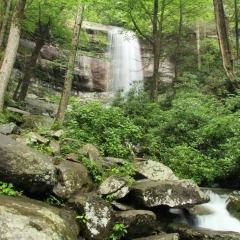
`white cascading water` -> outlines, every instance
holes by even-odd
[[[212,214],[206,215],[197,215],[195,225],[199,227],[208,228],[213,230],[230,231],[240,232],[240,221],[230,215],[226,208],[228,194],[217,194],[209,190],[207,192],[211,200],[209,203],[204,204],[200,205],[212,212]]]
[[[110,90],[114,91],[121,88],[126,92],[130,90],[131,84],[135,81],[139,82],[139,87],[142,87],[143,73],[142,68],[142,64],[140,46],[137,38],[134,33],[135,32],[129,31],[123,31],[123,29],[118,27],[112,27],[109,33],[109,41],[110,45],[109,49],[111,62],[109,63],[111,64],[109,77],[110,79]]]
[[[240,232],[240,221],[230,215],[226,208],[227,201],[229,194],[224,191],[225,193],[221,191],[217,193],[214,192],[210,190],[206,190],[208,191],[206,192],[209,196],[211,200],[207,203],[199,205],[204,212],[208,213],[210,214],[202,215],[189,214],[191,215],[186,217],[186,216],[182,210],[180,209],[170,209],[170,212],[177,214],[180,218],[175,219],[175,222],[182,222],[191,225],[218,231],[227,231]]]

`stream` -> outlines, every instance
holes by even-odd
[[[191,214],[187,216],[181,209],[171,209],[170,212],[174,213],[179,215],[181,217],[174,222],[183,222],[194,226],[211,229],[211,230],[228,231],[240,232],[240,221],[230,215],[226,208],[227,202],[228,197],[231,191],[230,190],[216,189],[212,189],[210,190],[206,190],[206,192],[209,196],[211,200],[207,203],[199,205],[197,205],[196,209],[200,210],[201,214]]]

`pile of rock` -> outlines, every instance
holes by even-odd
[[[23,190],[27,197],[33,196],[38,199],[43,199],[50,195],[54,196],[60,203],[65,202],[64,206],[51,206],[43,202],[25,197],[13,197],[0,194],[0,233],[1,239],[42,239],[46,240],[51,239],[108,239],[113,233],[113,226],[120,222],[126,226],[127,231],[125,239],[203,239],[218,239],[225,236],[229,239],[239,239],[240,235],[236,233],[222,233],[220,238],[219,232],[203,229],[194,229],[186,225],[170,224],[166,217],[170,208],[186,208],[209,201],[209,197],[201,191],[194,181],[187,179],[180,179],[166,166],[158,162],[146,159],[135,159],[132,163],[137,172],[135,182],[131,183],[128,176],[122,177],[113,175],[106,179],[97,189],[93,187],[93,183],[91,175],[80,159],[79,155],[71,154],[66,155],[62,161],[57,161],[62,141],[58,140],[64,132],[58,131],[44,132],[45,136],[51,135],[51,141],[33,132],[23,135],[11,135],[16,129],[13,123],[0,126],[0,154],[0,181],[11,183],[17,188]],[[124,164],[123,159],[101,157],[98,149],[90,144],[86,144],[77,151],[99,166],[99,171],[104,171],[105,168],[116,168]],[[55,157],[48,157],[25,145],[30,141],[37,141],[49,145],[53,150]],[[28,115],[29,122],[34,124],[42,119],[44,124],[49,123],[44,117],[38,118]],[[78,221],[76,215],[84,217],[86,221]],[[111,196],[112,201],[106,201],[106,196]],[[70,142],[71,139],[64,139]]]

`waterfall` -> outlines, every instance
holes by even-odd
[[[129,31],[125,31],[121,28],[116,27],[112,27],[109,33],[109,40],[110,46],[109,48],[111,63],[109,78],[110,80],[110,90],[114,91],[122,87],[125,92],[130,91],[131,85],[134,81],[139,81],[139,87],[142,87],[143,74],[142,67],[142,63],[140,50],[140,46],[137,38],[134,33],[135,32]]]
[[[213,229],[211,230],[232,231],[239,232],[240,230],[240,221],[230,215],[226,208],[226,202],[228,198],[229,194],[218,194],[208,190],[207,193],[211,199],[209,203],[204,204],[200,205],[205,208],[207,210],[211,211],[211,214],[205,215],[196,215],[196,220],[195,225],[199,227],[208,228]]]
[[[195,206],[198,212],[200,210],[201,214],[193,214],[185,211],[181,209],[170,209],[170,212],[178,215],[178,218],[173,222],[179,222],[184,223],[195,226],[209,229],[219,231],[229,231],[240,232],[240,221],[230,215],[226,208],[227,200],[230,193],[225,190],[221,191],[219,188],[217,193],[210,190],[206,192],[209,196],[211,200],[207,203]]]

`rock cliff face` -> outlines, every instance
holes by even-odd
[[[90,40],[88,43],[79,44],[79,49],[76,56],[74,76],[72,89],[73,93],[84,92],[101,92],[108,91],[109,85],[109,68],[111,64],[111,59],[109,59],[108,46],[108,27],[100,24],[84,22],[83,25]],[[66,64],[68,57],[68,52],[66,49],[62,49],[58,46],[53,46],[50,44],[46,44],[42,48],[38,58],[33,81],[40,80],[42,84],[53,87],[56,90],[61,91],[63,85],[66,68]],[[19,70],[23,71],[27,61],[30,57],[31,53],[35,46],[35,43],[21,38],[15,68]],[[142,55],[143,70],[144,78],[148,81],[151,79],[153,71],[153,65],[151,49],[147,44],[140,40]],[[171,62],[166,61],[161,64],[160,68],[161,76],[161,83],[165,84],[170,82],[173,74]],[[13,71],[12,79],[16,81],[21,76],[21,71],[18,77]]]

